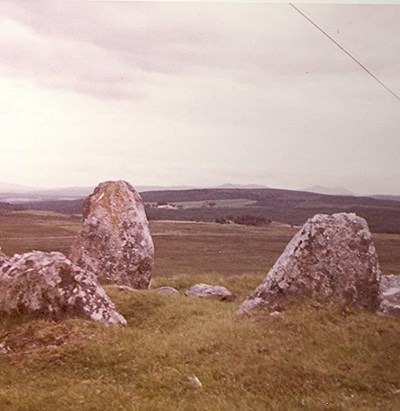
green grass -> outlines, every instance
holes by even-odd
[[[182,295],[164,296],[151,291],[126,292],[107,285],[105,289],[129,323],[126,328],[110,327],[77,319],[56,323],[29,317],[0,317],[0,343],[7,347],[9,353],[0,355],[0,410],[240,410],[400,410],[400,320],[392,318],[385,318],[369,312],[328,302],[321,304],[299,299],[287,301],[283,315],[275,317],[259,312],[249,316],[237,317],[235,312],[243,298],[255,288],[283,249],[295,230],[289,227],[275,224],[268,228],[187,223],[152,222],[151,227],[157,251],[153,287],[169,285],[183,291],[189,286],[198,282],[225,285],[238,296],[235,302],[191,299]],[[37,249],[68,249],[71,240],[63,237],[66,231],[76,233],[79,223],[59,215],[24,214],[1,216],[0,243],[8,253],[27,251],[35,234]],[[400,236],[375,234],[375,238],[382,265],[392,272],[399,273],[400,265],[396,259]],[[9,236],[26,239],[7,243]],[[195,376],[201,381],[201,388],[192,383]]]
[[[233,314],[238,304],[189,299],[182,296],[162,296],[150,291],[133,293],[123,292],[107,287],[108,292],[130,324],[125,328],[108,327],[79,320],[70,320],[60,324],[35,320],[1,321],[2,328],[6,330],[6,339],[15,351],[0,357],[0,408],[10,410],[75,410],[117,409],[126,410],[232,410],[236,409],[261,410],[267,409],[286,410],[295,409],[326,410],[397,410],[400,406],[400,370],[398,366],[400,325],[398,320],[379,317],[373,314],[327,303],[317,307],[307,301],[292,301],[281,318],[262,315],[238,318]],[[203,386],[199,389],[188,380],[195,375]],[[27,340],[31,343],[27,348],[18,342]]]

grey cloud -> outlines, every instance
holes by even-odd
[[[59,88],[107,97],[137,97],[143,94],[140,86],[144,81],[146,73],[134,67],[130,67],[117,60],[118,56],[92,45],[66,39],[56,39],[40,35],[26,27],[9,20],[2,27],[2,40],[0,44],[0,53],[2,60],[2,64],[0,68],[0,73],[4,76],[29,79],[34,81],[40,85],[51,88]]]
[[[38,35],[36,42],[17,37],[13,45],[3,45],[0,51],[7,69],[2,75],[15,75],[31,77],[43,85],[59,87],[106,98],[136,98],[146,95],[145,85],[152,83],[152,73],[163,73],[167,82],[169,74],[195,75],[203,70],[218,70],[241,81],[256,82],[261,78],[272,83],[278,79],[285,81],[296,77],[358,72],[355,64],[287,5],[253,4],[192,4],[65,2],[42,2],[34,5],[27,3],[3,3],[2,16],[15,20]],[[388,38],[374,34],[373,30],[382,30],[387,33],[400,15],[400,8],[388,10],[383,8],[373,9],[378,15],[374,20],[371,12],[353,6],[349,14],[346,7],[308,5],[305,9],[331,31],[341,29],[340,37],[378,71],[393,72],[400,64],[400,57],[389,50],[398,50],[400,36],[391,36],[383,52],[377,39]],[[381,27],[374,27],[371,22],[381,21]]]

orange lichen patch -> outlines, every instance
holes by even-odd
[[[114,230],[117,230],[120,226],[122,221],[121,216],[122,210],[120,205],[124,203],[126,200],[121,189],[121,185],[125,183],[118,181],[111,184],[104,184],[103,189],[98,191],[100,192],[95,192],[92,199],[92,207],[100,207],[104,209],[107,213],[110,219],[111,225]]]

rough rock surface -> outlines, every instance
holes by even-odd
[[[2,252],[2,250],[0,247],[0,267],[8,260],[8,256]]]
[[[186,290],[185,295],[189,297],[202,298],[216,298],[225,301],[231,301],[235,299],[235,295],[226,288],[222,286],[216,286],[205,284],[197,284],[192,286]]]
[[[305,295],[316,298],[331,298],[338,301],[348,303],[367,308],[374,311],[379,307],[379,284],[381,273],[376,252],[368,226],[364,219],[353,214],[341,213],[332,215],[317,214],[306,222],[300,231],[293,237],[260,286],[242,304],[238,310],[238,314],[246,313],[259,306],[273,310],[279,307],[279,303],[284,296]]]
[[[0,268],[0,311],[10,314],[15,313],[35,313],[58,320],[67,317],[79,317],[110,324],[126,325],[126,321],[116,310],[113,304],[93,274],[80,268],[75,265],[61,253],[55,252],[48,253],[37,251],[16,255],[8,259]]]
[[[160,294],[171,295],[177,295],[181,293],[176,289],[172,287],[164,286],[165,287],[161,287],[154,289],[154,291]]]
[[[79,266],[94,272],[102,282],[124,285],[139,289],[145,289],[149,287],[153,265],[154,248],[142,200],[138,192],[128,183],[124,181],[105,182],[98,185],[94,191],[85,201],[83,209],[83,226],[71,248],[70,259]]]
[[[387,315],[391,315],[395,316],[400,317],[400,275],[382,275],[381,278],[380,287],[381,303],[379,309],[379,313]]]

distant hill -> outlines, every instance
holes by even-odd
[[[69,187],[46,189],[37,189],[31,187],[19,186],[4,183],[2,186],[0,182],[0,201],[6,202],[14,204],[53,201],[60,201],[81,199],[91,194],[94,190],[95,186]],[[157,185],[153,186],[145,185],[134,186],[139,192],[160,191],[178,191],[196,189],[196,187],[188,186],[161,186]],[[265,188],[265,186],[255,185],[245,185],[225,184],[214,188],[222,189],[249,188],[247,189]]]
[[[74,200],[63,200],[41,201],[26,202],[22,203],[14,204],[0,202],[0,210],[13,210],[17,211],[26,210],[36,210],[55,211],[70,214],[80,214],[82,211],[83,203],[84,199],[78,199]]]
[[[393,199],[351,196],[330,195],[301,191],[261,188],[248,189],[236,188],[218,188],[216,189],[201,189],[146,191],[141,193],[142,197],[146,204],[146,211],[149,219],[162,220],[178,220],[211,221],[232,217],[248,216],[267,219],[293,225],[301,225],[310,217],[318,213],[330,214],[340,212],[354,212],[366,219],[372,231],[392,233],[400,233],[400,201]],[[15,209],[27,209],[59,211],[72,214],[82,212],[83,198],[72,200],[51,200],[35,201],[17,204],[0,204],[0,209],[6,210]]]
[[[37,189],[30,187],[13,185],[13,184],[0,183],[0,201],[15,203],[19,203],[39,201],[72,200],[86,197],[93,192],[95,186],[69,187],[46,189]],[[168,191],[199,190],[204,189],[202,188],[189,186],[161,186],[157,185],[153,186],[144,185],[134,186],[139,192],[162,191]],[[332,188],[320,186],[314,186],[304,190],[304,191],[323,194],[338,195],[353,195],[353,193],[341,187]],[[203,188],[205,189],[267,189],[266,186],[254,184],[243,185],[239,184],[226,183],[219,186]]]
[[[353,193],[349,190],[343,187],[335,187],[317,186],[314,186],[306,188],[305,187],[304,191],[309,192],[318,193],[320,194],[335,195],[354,196],[354,193]]]
[[[400,201],[400,196],[398,195],[373,195],[372,198],[383,200]]]
[[[211,188],[224,189],[234,189],[238,188],[245,189],[250,189],[269,188],[264,185],[250,184],[246,185],[227,183],[214,187],[209,187]]]
[[[0,211],[3,210],[10,210],[8,211],[16,210],[20,210],[20,207],[18,205],[12,204],[5,202],[0,202]]]
[[[78,198],[87,196],[93,192],[96,186],[88,186],[86,187],[72,187],[51,189],[47,190],[43,190],[35,192],[38,196],[53,197],[76,197]],[[134,186],[139,192],[148,191],[171,190],[182,190],[194,188],[189,186]]]
[[[154,207],[146,208],[150,219],[192,220],[203,221],[213,221],[217,218],[225,218],[229,216],[249,215],[273,220],[294,225],[299,225],[304,223],[306,219],[318,213],[330,214],[340,212],[354,212],[366,219],[373,231],[382,232],[400,233],[400,201],[383,200],[366,197],[327,195],[300,191],[273,189],[200,189],[196,190],[142,192],[142,197],[146,203],[167,203],[179,206],[179,203],[205,201],[205,206],[201,208],[165,209]],[[244,207],[240,206],[234,209],[226,207],[208,207],[206,203],[215,202],[215,200],[227,200],[230,199],[243,199],[252,200],[251,204]]]
[[[3,184],[2,186],[0,182],[0,201],[17,204],[24,203],[50,201],[59,201],[80,199],[89,196],[94,190],[95,186],[70,187],[47,189],[38,189],[21,186],[11,185]],[[162,186],[134,186],[139,192],[148,191],[171,190],[184,190],[194,188],[187,186],[170,186],[166,187]]]

